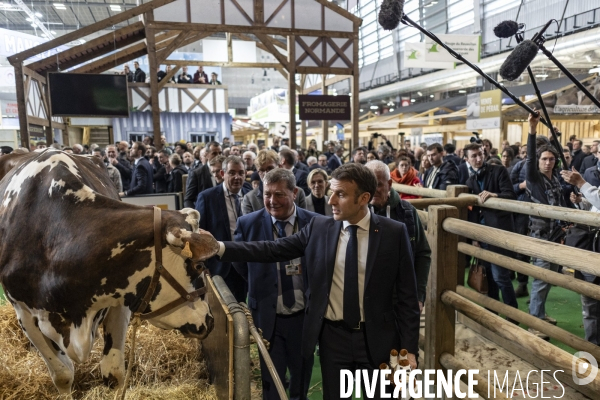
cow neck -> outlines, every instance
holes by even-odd
[[[139,317],[143,320],[151,319],[168,312],[177,307],[189,302],[194,302],[207,292],[206,286],[189,293],[164,267],[162,263],[162,230],[161,209],[154,206],[154,236],[155,258],[155,270],[147,290],[140,304],[134,313],[133,318]],[[179,293],[180,297],[157,310],[143,314],[156,290],[160,277],[162,277],[173,289]]]

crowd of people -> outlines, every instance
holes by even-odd
[[[182,72],[176,76],[172,74],[169,78],[167,83],[192,84],[200,84],[219,85],[223,84],[219,81],[217,72],[212,72],[209,80],[208,75],[204,71],[202,66],[199,66],[193,76],[188,73],[188,66],[182,66]],[[140,67],[137,61],[134,64],[134,71],[131,70],[128,64],[125,64],[120,74],[126,76],[128,82],[143,83],[150,83],[150,78]],[[169,65],[166,66],[166,71],[163,71],[160,66],[157,69],[157,81],[160,82],[168,76],[173,68]]]
[[[561,170],[560,156],[548,137],[537,135],[538,117],[529,116],[529,138],[525,145],[503,142],[501,151],[495,150],[489,140],[476,138],[458,152],[454,144],[423,143],[413,149],[409,140],[394,148],[384,135],[374,135],[368,146],[345,150],[341,143],[327,142],[322,152],[313,139],[306,149],[292,149],[286,139],[275,139],[272,147],[231,143],[229,139],[194,146],[183,141],[170,145],[164,136],[158,152],[151,136],[134,143],[121,142],[105,147],[75,145],[62,150],[76,154],[91,154],[103,161],[121,196],[184,192],[184,206],[200,211],[200,226],[220,241],[219,255],[205,261],[210,273],[222,277],[237,300],[248,303],[255,322],[271,345],[269,352],[280,378],[286,382],[291,398],[306,398],[315,348],[319,348],[325,399],[339,396],[339,370],[347,368],[375,368],[387,358],[390,349],[401,346],[409,351],[409,362],[416,367],[419,316],[425,302],[431,255],[424,229],[414,207],[406,200],[417,197],[393,189],[393,183],[443,190],[452,185],[463,184],[484,203],[491,197],[600,212],[600,168],[597,139],[586,154],[582,141],[573,136],[563,153],[569,168]],[[499,266],[482,262],[487,270],[488,296],[516,308],[519,298],[530,296],[529,314],[554,324],[558,323],[545,310],[551,284],[535,278],[528,293],[528,277]],[[565,226],[560,221],[474,206],[467,213],[470,222],[553,242],[564,241]],[[600,303],[594,299],[582,295],[583,318],[586,340],[599,346]],[[550,271],[559,271],[559,265],[537,258],[526,257],[480,241],[470,241],[473,245],[524,261]],[[580,225],[568,228],[579,239],[572,245],[595,251],[596,229]],[[278,398],[277,390],[262,359],[263,398]],[[599,284],[600,277],[577,271],[576,278]],[[548,340],[544,333],[529,328],[533,334]],[[187,186],[183,187],[183,176],[187,174]]]

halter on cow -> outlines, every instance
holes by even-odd
[[[143,312],[150,323],[164,329],[177,329],[187,336],[202,339],[212,330],[213,320],[206,302],[202,300],[204,282],[194,263],[214,255],[218,248],[217,243],[198,229],[199,214],[195,210],[169,211],[154,214],[152,209],[122,203],[102,164],[84,156],[73,156],[51,148],[32,156],[26,157],[11,170],[0,183],[0,191],[3,195],[0,204],[0,280],[24,331],[43,357],[59,392],[69,394],[73,380],[73,361],[82,362],[88,359],[99,325],[104,325],[104,351],[100,366],[103,377],[108,384],[119,386],[123,384],[124,370],[123,354],[127,328],[132,312]],[[194,281],[201,290],[194,291]]]

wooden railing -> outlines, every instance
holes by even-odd
[[[187,113],[191,112],[208,113],[224,113],[228,112],[228,87],[224,85],[190,84],[184,84],[168,83],[163,85],[159,85],[159,106],[162,112],[174,112]],[[138,111],[147,111],[151,110],[150,89],[150,84],[146,83],[128,83],[130,109]]]
[[[585,211],[493,198],[481,203],[478,196],[467,194],[467,186],[451,186],[445,191],[413,187],[395,184],[393,188],[400,192],[423,196],[423,199],[409,200],[415,207],[428,210],[418,210],[419,217],[427,230],[427,235],[432,252],[431,272],[427,291],[425,336],[421,342],[425,356],[425,368],[437,369],[478,368],[472,365],[466,366],[455,359],[455,324],[458,311],[460,321],[540,369],[552,370],[560,381],[591,398],[600,398],[600,373],[588,385],[580,386],[574,382],[573,375],[584,361],[519,327],[488,310],[492,310],[546,334],[578,351],[588,352],[600,362],[600,347],[589,342],[559,327],[464,287],[464,254],[475,257],[592,298],[600,300],[600,286],[542,268],[487,250],[466,243],[465,238],[475,240],[599,276],[600,267],[592,261],[599,258],[596,253],[493,228],[466,221],[467,207],[473,205],[487,208],[548,218],[600,227],[600,214]],[[480,376],[480,383],[475,389],[482,398],[488,398],[488,381]],[[506,398],[503,394],[496,392],[496,398]]]

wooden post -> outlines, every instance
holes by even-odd
[[[19,119],[21,143],[21,146],[29,150],[29,137],[27,113],[26,94],[24,85],[23,66],[23,62],[18,62],[14,67],[15,72],[16,92]]]
[[[441,369],[440,357],[444,352],[454,356],[455,340],[455,312],[453,308],[446,305],[441,301],[441,295],[445,290],[456,290],[456,275],[458,251],[457,247],[458,239],[457,235],[445,232],[442,225],[445,218],[458,218],[458,211],[455,207],[445,206],[430,206],[428,213],[428,236],[431,249],[431,269],[427,292],[425,338],[425,369]]]
[[[467,263],[467,260],[465,256],[461,254],[458,255],[457,280],[457,285],[465,285],[465,271]],[[460,194],[465,193],[469,193],[469,188],[465,185],[452,185],[447,187],[446,191],[447,195],[447,198],[457,198]],[[464,221],[467,221],[468,215],[468,207],[459,207],[458,210],[458,218]],[[458,238],[459,242],[464,242],[467,240],[461,236]]]
[[[296,71],[295,36],[291,34],[288,38],[288,69],[289,73],[288,78],[288,87],[289,109],[289,142],[290,148],[294,149],[297,147],[296,142],[296,85],[295,81]]]
[[[159,83],[156,76],[158,66],[156,60],[155,30],[147,28],[147,24],[154,21],[154,16],[152,11],[151,11],[144,14],[144,22],[146,25],[146,42],[148,54],[151,96],[152,118],[153,124],[154,144],[159,151],[162,146],[161,143],[161,137],[160,114],[158,88]]]
[[[307,121],[305,120],[301,120],[301,146],[306,149],[308,148],[307,133]],[[304,94],[304,92],[306,81],[306,74],[302,74],[300,80],[301,93]]]
[[[45,96],[42,96],[42,100],[45,108],[48,122],[48,126],[46,130],[46,139],[47,147],[50,147],[53,143],[54,139],[53,139],[52,116],[50,99],[49,76],[49,72],[46,75],[46,81],[45,88],[43,88],[43,83],[39,82],[40,93],[41,95],[45,92]]]
[[[354,38],[353,49],[353,76],[351,89],[352,93],[352,136],[352,146],[357,147],[359,143],[359,108],[360,110],[359,97],[359,42],[358,33],[356,33]],[[354,29],[358,32],[358,26]]]
[[[329,121],[327,120],[322,120],[322,135],[325,141],[326,140],[328,139],[329,125]],[[321,83],[321,87],[322,95],[328,95],[327,91],[326,78],[327,75],[323,74],[324,75],[321,75],[322,82]]]
[[[231,33],[227,32],[226,35],[227,48],[228,56],[228,62],[231,63],[233,62],[233,58],[232,41],[232,37]]]

